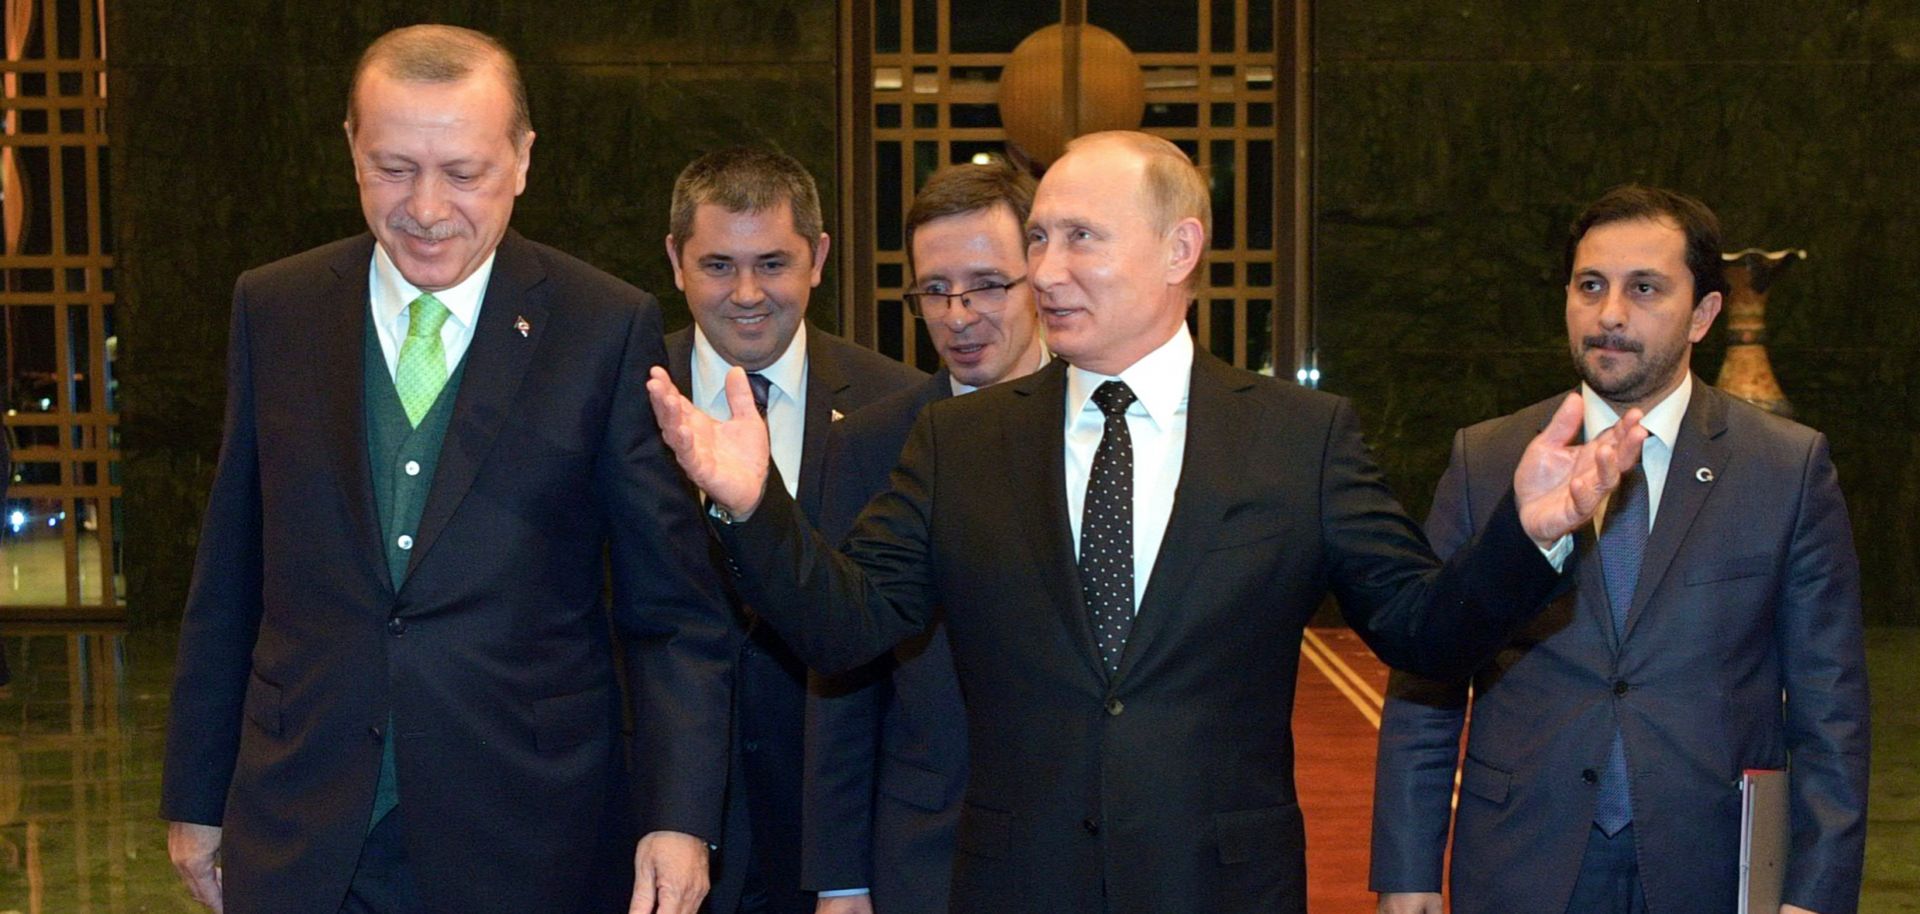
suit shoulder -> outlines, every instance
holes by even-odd
[[[314,278],[357,269],[363,273],[370,268],[373,248],[372,235],[363,234],[335,241],[246,270],[240,275],[237,285],[250,296],[268,300],[309,293],[319,285]]]
[[[889,390],[912,386],[928,377],[924,372],[880,353],[858,345],[827,331],[812,328],[808,339],[809,351],[831,359],[853,380]]]
[[[853,412],[840,425],[840,431],[851,441],[861,441],[874,436],[886,436],[903,435],[924,409],[938,397],[939,392],[931,379],[926,382],[891,393]]]
[[[511,246],[520,246],[542,265],[548,281],[557,283],[566,301],[589,307],[601,307],[627,309],[656,306],[653,296],[627,282],[559,249],[511,234],[501,245],[504,252]]]

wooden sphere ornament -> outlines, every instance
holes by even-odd
[[[1132,51],[1114,34],[1097,26],[1052,24],[1026,37],[1014,50],[999,80],[999,110],[1008,139],[1037,166],[1048,166],[1062,154],[1066,143],[1076,136],[1103,130],[1138,129],[1145,105],[1145,77]],[[1069,71],[1069,59],[1077,59],[1078,66]]]

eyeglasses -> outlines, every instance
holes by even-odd
[[[916,317],[926,320],[938,320],[944,317],[957,302],[979,316],[997,313],[1005,308],[1010,290],[1026,281],[1025,276],[1003,283],[990,283],[975,288],[953,293],[939,292],[909,292],[902,296]]]

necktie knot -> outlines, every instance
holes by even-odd
[[[450,315],[449,310],[431,293],[423,293],[410,303],[409,312],[408,337],[428,337],[438,333]]]
[[[1124,381],[1112,380],[1103,383],[1092,393],[1092,399],[1106,417],[1111,418],[1124,415],[1129,407],[1137,400],[1137,396]]]
[[[756,372],[746,374],[756,408],[761,416],[766,417],[772,384],[771,380],[762,374]]]

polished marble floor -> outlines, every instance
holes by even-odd
[[[173,641],[170,632],[126,632],[106,627],[8,626],[0,642],[14,671],[14,684],[0,688],[0,914],[121,914],[199,911],[178,889],[166,857],[163,826],[155,819]],[[1869,666],[1874,689],[1875,743],[1867,873],[1862,910],[1866,914],[1920,913],[1920,629],[1881,629],[1869,633]]]

